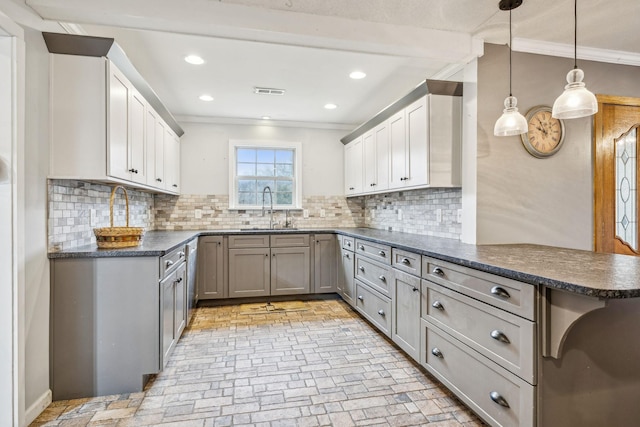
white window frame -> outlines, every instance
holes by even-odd
[[[294,175],[293,184],[292,205],[274,205],[274,210],[285,210],[302,209],[302,143],[298,142],[269,140],[229,140],[229,209],[238,210],[249,210],[262,209],[261,205],[250,206],[246,205],[239,205],[236,203],[238,195],[237,186],[237,173],[236,169],[237,161],[236,154],[238,148],[277,149],[289,149],[294,151]]]

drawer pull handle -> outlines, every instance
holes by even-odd
[[[433,355],[441,359],[444,357],[441,351],[441,350],[436,347],[434,347],[431,351],[432,355]]]
[[[409,265],[411,264],[409,259],[407,258],[403,258],[401,261],[401,263],[405,265]]]
[[[379,280],[383,282],[386,282],[386,277],[384,275],[380,275],[382,276],[379,276]]]
[[[362,273],[363,272],[365,271],[365,268],[362,266],[360,266],[359,269]]]
[[[420,290],[416,287],[413,287],[412,291],[414,292],[418,292]]]
[[[348,252],[346,252],[345,254],[344,252],[344,257],[349,258],[350,257]]]
[[[498,330],[493,330],[490,334],[490,336],[494,339],[503,343],[508,344],[510,343],[510,341],[506,335],[502,332]]]
[[[358,248],[359,249],[364,251],[365,249],[366,248],[362,245],[359,245]]]
[[[432,275],[433,274],[443,277],[445,274],[443,270],[439,267],[435,267],[432,271]]]
[[[351,242],[349,240],[348,242],[347,240],[346,245],[350,247],[351,246]]]
[[[174,263],[173,261],[169,260],[167,260],[165,264],[166,265],[166,269],[167,268],[171,267]]]
[[[183,252],[179,252],[179,258],[183,258],[185,257],[185,253]]]
[[[491,294],[495,295],[502,298],[506,299],[510,298],[510,294],[503,288],[499,286],[495,286],[491,288]]]
[[[379,315],[384,317],[385,315],[385,313],[383,309],[380,309],[378,312]]]
[[[438,310],[443,311],[444,311],[444,307],[441,302],[436,300],[432,305],[432,307]]]
[[[381,251],[378,252],[378,255],[382,257],[386,257],[386,253],[385,252],[381,250]]]
[[[510,407],[506,399],[499,394],[499,393],[495,391],[491,391],[493,392],[490,392],[490,398],[497,404],[506,408],[510,408]]]
[[[363,299],[364,299],[362,295],[358,295],[357,299],[361,301],[363,301]]]

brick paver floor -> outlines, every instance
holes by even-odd
[[[231,426],[418,426],[444,427],[483,425],[475,415],[358,315],[340,299],[302,302],[276,303],[269,307],[252,304],[197,308],[193,322],[179,342],[164,371],[151,380],[144,392],[53,402],[31,426],[150,426],[154,425],[188,427]]]

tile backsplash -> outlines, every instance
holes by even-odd
[[[451,189],[423,189],[349,198],[342,196],[315,196],[303,197],[303,209],[309,211],[306,219],[301,210],[292,211],[293,226],[299,228],[316,228],[365,227],[457,239],[461,233],[461,224],[457,222],[457,212],[461,207],[461,188]],[[130,204],[130,226],[140,226],[148,230],[187,230],[232,229],[268,226],[269,220],[268,213],[262,218],[260,210],[228,210],[228,195],[186,195],[176,196],[149,193],[127,188]],[[70,249],[89,244],[96,244],[92,228],[109,226],[109,200],[112,186],[73,180],[50,180],[48,184],[48,250]],[[125,204],[122,192],[117,192],[114,207],[114,225],[125,225]],[[282,226],[285,220],[284,211],[275,211],[273,221]],[[442,217],[439,222],[438,209]]]
[[[95,243],[93,228],[110,226],[110,212],[109,203],[112,186],[72,180],[49,180],[48,185],[48,250],[70,249],[88,244]],[[127,188],[129,199],[130,211],[129,226],[143,227],[147,230],[154,230],[154,218],[153,214],[154,196],[149,193],[133,189]],[[116,194],[114,205],[114,226],[124,226],[126,221],[124,195],[120,189]]]

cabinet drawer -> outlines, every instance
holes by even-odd
[[[391,267],[372,260],[358,254],[356,254],[356,260],[355,277],[384,295],[391,296],[390,289],[392,281],[392,272]]]
[[[422,319],[423,359],[427,369],[491,425],[496,426],[534,426],[535,387],[500,367],[428,322]]]
[[[423,256],[422,261],[422,277],[429,280],[462,293],[469,296],[530,320],[536,320],[536,309],[538,301],[538,291],[536,286],[479,271]]]
[[[536,328],[535,323],[473,299],[426,280],[422,280],[422,317],[434,324],[495,362],[532,384],[536,384],[535,371],[535,346]]]
[[[228,245],[230,249],[256,248],[269,247],[269,235],[233,235],[229,237]]]
[[[165,255],[160,258],[159,276],[161,280],[168,274],[176,269],[180,263],[180,262],[184,260],[186,254],[184,245],[182,245],[171,252]]]
[[[341,245],[343,249],[346,249],[352,251],[355,249],[355,240],[353,237],[341,236],[340,237],[342,238]]]
[[[270,241],[271,247],[309,247],[310,236],[307,234],[283,234],[281,235],[270,235]]]
[[[420,276],[422,264],[420,255],[414,253],[393,248],[392,251],[392,263],[393,267],[397,269],[416,276]]]
[[[389,337],[391,337],[391,324],[392,316],[390,299],[378,294],[368,286],[357,280],[356,281],[356,308],[361,314],[375,325],[382,332]]]
[[[358,254],[364,255],[373,259],[375,259],[386,264],[391,264],[391,250],[390,246],[369,242],[364,240],[356,239],[356,248],[355,252]]]

